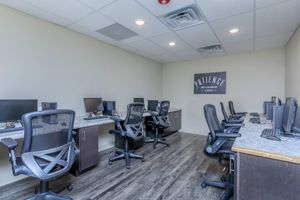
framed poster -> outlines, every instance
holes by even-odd
[[[226,94],[226,72],[214,72],[210,73],[206,73],[194,74],[194,94]]]

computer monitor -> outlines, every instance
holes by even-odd
[[[292,127],[294,120],[296,112],[297,104],[295,98],[287,98],[284,107],[284,111],[282,124],[282,128],[285,134],[290,134],[292,129]]]
[[[53,110],[57,109],[57,103],[55,102],[41,102],[42,110]]]
[[[84,98],[85,109],[87,113],[93,113],[95,114],[99,112],[99,111],[103,111],[104,110],[103,105],[102,98]]]
[[[272,101],[275,105],[276,101],[276,96],[272,96],[271,99],[271,103]]]
[[[116,113],[115,114],[116,110],[116,102],[114,101],[103,101],[103,108],[104,106],[103,114],[105,115],[114,116]]]
[[[158,100],[148,100],[148,110],[151,111],[157,111],[157,109],[159,102]]]
[[[293,133],[300,134],[300,107],[297,107],[295,119],[294,121],[292,131],[293,129]]]
[[[37,99],[33,99],[29,100],[30,99],[25,100],[17,99],[5,99],[7,100],[2,99],[1,101],[0,99],[0,122],[10,122],[17,121],[21,120],[23,114],[24,114],[37,111],[38,104],[38,100]]]
[[[133,101],[135,103],[144,103],[144,98],[134,98]]]
[[[282,105],[282,102],[280,98],[277,98],[277,105],[280,106]]]

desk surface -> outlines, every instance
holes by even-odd
[[[92,126],[102,125],[107,124],[114,123],[113,120],[109,119],[110,118],[104,119],[86,120],[83,118],[87,116],[79,116],[75,118],[74,127],[74,129],[77,129]],[[4,133],[0,133],[0,140],[3,138],[9,137],[15,139],[19,139],[24,138],[24,131],[22,130],[20,131],[16,131]],[[168,112],[172,112],[181,111],[181,109],[174,108],[170,108]],[[120,112],[120,117],[121,119],[125,119],[126,115],[126,112]],[[150,114],[149,112],[145,112],[144,115],[144,117],[150,116]]]
[[[241,137],[237,138],[236,139],[232,148],[233,151],[241,153],[249,154],[262,157],[294,163],[300,164],[300,139],[292,138],[281,137],[281,141],[276,141],[270,140],[260,137],[262,130],[268,128],[272,128],[271,122],[266,120],[266,124],[254,124],[248,121],[251,117],[248,113],[244,120],[245,126],[240,129]],[[262,119],[265,120],[265,116],[261,116]]]

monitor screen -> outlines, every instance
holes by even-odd
[[[53,110],[57,109],[57,103],[55,102],[41,102],[42,110]]]
[[[157,109],[159,102],[158,100],[148,100],[148,110],[151,111],[157,111]]]
[[[271,100],[275,105],[276,101],[276,96],[272,96],[271,99]]]
[[[37,111],[38,104],[38,100],[20,100],[14,99],[16,100],[0,100],[0,122],[4,122],[15,121],[21,120],[23,114],[24,114]]]
[[[87,113],[92,113],[90,112],[96,113],[100,111],[103,111],[103,105],[102,98],[84,98],[85,109]]]
[[[133,101],[135,103],[144,103],[144,98],[134,98]]]
[[[104,103],[104,109],[105,111],[109,111],[116,110],[116,106],[115,101],[106,101],[102,102]]]
[[[287,98],[284,106],[284,110],[282,126],[284,132],[287,133],[291,133],[292,126],[294,119],[297,105],[296,102],[295,98]]]

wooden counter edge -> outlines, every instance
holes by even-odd
[[[256,156],[272,159],[277,160],[284,161],[297,164],[300,164],[300,157],[290,156],[285,155],[276,153],[272,153],[259,150],[252,149],[248,148],[234,147],[232,147],[232,151],[239,153],[243,153]]]

